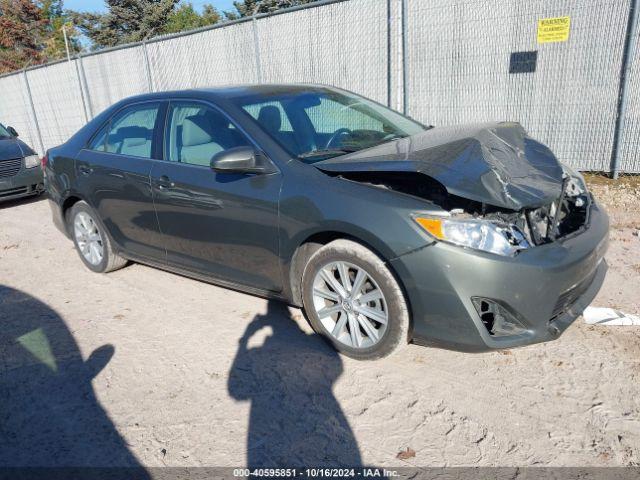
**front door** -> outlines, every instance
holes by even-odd
[[[160,234],[154,208],[149,176],[158,148],[155,139],[160,131],[160,104],[156,102],[146,102],[127,107],[117,112],[93,139],[87,148],[81,151],[76,160],[76,168],[81,192],[98,214],[117,246],[136,256],[161,261],[165,260],[164,246]]]
[[[278,243],[278,200],[281,182],[281,173],[262,175],[213,172],[209,164],[214,155],[229,148],[251,145],[250,141],[217,109],[201,103],[177,102],[169,106],[164,139],[164,162],[155,162],[151,172],[151,180],[156,210],[169,264],[227,281],[273,291],[280,291],[282,287]]]

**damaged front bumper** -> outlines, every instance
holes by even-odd
[[[414,343],[467,351],[482,351],[507,348],[552,340],[559,336],[582,312],[597,294],[603,282],[607,267],[604,257],[608,244],[608,216],[595,201],[590,206],[589,223],[581,232],[553,242],[524,250],[514,257],[505,257],[459,247],[442,242],[437,242],[421,249],[401,256],[391,261],[392,266],[403,280],[412,313]],[[477,298],[500,306],[516,319],[523,328],[513,335],[493,333],[479,310]]]

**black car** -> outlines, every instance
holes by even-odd
[[[0,125],[0,201],[8,200],[40,194],[44,191],[43,176],[40,166],[40,159],[34,150],[18,138],[18,134],[14,128]]]
[[[156,93],[126,99],[107,109],[61,146],[50,150],[45,158],[45,180],[56,225],[74,241],[83,263],[94,272],[109,272],[132,260],[259,295],[274,297],[304,308],[311,325],[343,353],[361,359],[379,358],[410,342],[468,351],[506,348],[554,339],[569,326],[595,296],[605,278],[608,216],[591,196],[580,174],[561,164],[547,147],[529,137],[518,123],[496,123],[436,128],[425,126],[369,100],[343,90],[315,85],[262,85]]]

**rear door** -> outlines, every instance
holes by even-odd
[[[128,106],[118,111],[91,140],[88,147],[80,152],[76,161],[77,177],[81,192],[97,212],[117,245],[136,256],[153,260],[165,261],[165,253],[159,230],[154,208],[150,182],[150,174],[153,158],[159,158],[161,132],[162,102],[143,102]]]
[[[213,172],[209,163],[215,154],[234,147],[253,145],[247,137],[220,111],[212,106],[197,102],[172,102],[168,110],[164,140],[164,162],[155,162],[151,172],[151,179],[157,215],[169,264],[231,282],[277,292],[282,289],[278,241],[278,198],[282,179],[280,173],[264,175]]]

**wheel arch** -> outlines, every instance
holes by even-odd
[[[288,283],[292,304],[298,307],[303,307],[302,293],[302,277],[304,273],[304,269],[309,259],[315,252],[323,246],[335,240],[341,239],[354,241],[370,250],[380,258],[385,264],[397,282],[404,296],[407,306],[409,317],[409,334],[412,335],[413,329],[413,318],[411,305],[407,290],[402,280],[389,260],[394,257],[388,254],[388,249],[380,249],[360,236],[343,230],[324,230],[309,233],[299,242],[292,255],[288,267]],[[387,251],[387,256],[382,251],[382,250]]]
[[[64,221],[64,225],[68,236],[72,235],[69,229],[68,220],[67,216],[75,204],[81,201],[86,201],[81,195],[76,192],[72,191],[68,191],[63,197],[64,198],[59,204],[60,211],[62,220]]]
[[[93,206],[80,194],[74,191],[70,191],[64,196],[64,200],[60,203],[60,207],[62,216],[68,236],[71,238],[72,233],[69,229],[69,224],[67,216],[72,209],[74,205],[81,201],[85,202],[89,207],[93,209]],[[112,246],[116,252],[121,251],[121,247],[114,242],[111,232],[107,227],[102,219],[96,214],[96,219],[108,236]]]

